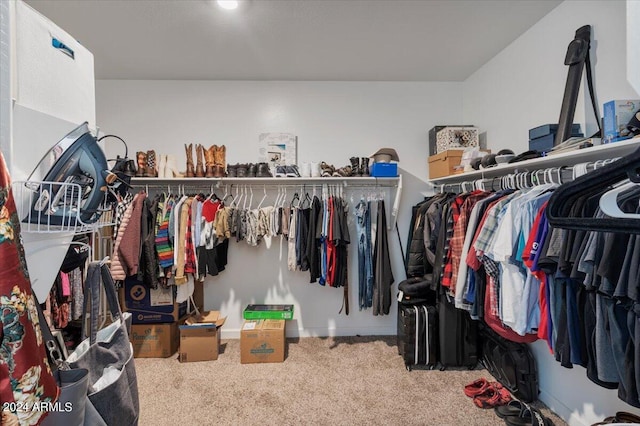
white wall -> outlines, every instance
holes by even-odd
[[[573,39],[576,29],[587,24],[592,25],[592,59],[594,70],[594,81],[601,115],[603,102],[614,99],[635,99],[638,95],[628,83],[626,77],[626,59],[625,2],[620,0],[603,1],[565,1],[471,76],[464,82],[463,111],[463,120],[474,124],[487,133],[487,146],[495,151],[508,147],[518,153],[528,149],[528,130],[542,124],[558,122],[568,69],[563,63],[568,44]],[[583,131],[587,123],[587,134],[593,134],[597,129],[586,87],[586,75],[582,75],[583,86],[578,100],[574,122],[581,123]]]
[[[528,129],[544,123],[557,123],[568,69],[563,63],[568,43],[572,40],[576,29],[585,24],[592,25],[595,53],[595,83],[600,105],[610,99],[636,99],[638,95],[626,80],[625,1],[565,1],[463,83],[463,121],[473,123],[487,133],[487,146],[495,151],[507,147],[519,153],[528,149]],[[590,424],[621,410],[640,413],[640,411],[617,399],[617,393],[599,387],[587,380],[584,368],[577,366],[570,370],[564,369],[554,360],[542,341],[531,346],[537,358],[540,379],[541,399],[572,425]],[[588,132],[595,132],[595,122],[590,113],[589,99],[583,87],[578,103],[575,122],[586,123]]]
[[[399,154],[404,183],[399,223],[404,246],[406,238],[411,206],[421,199],[420,192],[426,190],[427,130],[439,123],[460,122],[462,107],[460,83],[233,82],[175,81],[98,81],[96,85],[98,126],[104,131],[122,136],[128,143],[130,156],[135,157],[135,151],[153,149],[160,153],[174,153],[180,160],[180,168],[184,170],[184,143],[227,144],[227,163],[256,162],[258,134],[262,132],[292,132],[298,136],[298,162],[323,160],[338,166],[346,165],[350,156],[369,156],[381,147],[394,147]],[[231,242],[228,268],[219,276],[205,281],[205,308],[222,310],[229,318],[223,329],[224,337],[238,336],[242,310],[247,303],[294,303],[297,320],[288,326],[287,335],[349,335],[396,334],[396,304],[388,317],[373,317],[371,311],[359,312],[357,308],[357,250],[354,243],[350,248],[350,295],[351,313],[348,317],[338,314],[342,301],[342,290],[309,284],[308,272],[288,272],[286,265],[286,244],[281,248],[278,239],[268,251],[265,247],[250,247],[243,243]],[[405,277],[395,232],[388,232],[396,284]],[[106,147],[114,153],[121,146],[114,142]],[[351,223],[352,236],[356,232]]]

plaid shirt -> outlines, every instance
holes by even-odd
[[[491,208],[487,212],[485,222],[473,246],[478,251],[483,252],[487,252],[491,245],[495,233],[498,228],[500,222],[499,221],[503,214],[503,208],[512,198],[518,194],[516,191],[515,193],[508,195],[501,199]]]
[[[446,223],[446,232],[445,247],[444,251],[445,255],[444,259],[445,259],[441,280],[442,286],[449,288],[451,287],[453,270],[451,258],[451,242],[453,235],[455,225],[459,219],[460,215],[460,209],[464,202],[464,201],[468,194],[461,194],[453,199],[450,204],[449,212]]]
[[[451,275],[449,288],[452,293],[455,293],[455,290],[464,243],[465,238],[469,221],[469,216],[476,203],[489,195],[489,193],[480,191],[473,191],[464,201],[459,210],[459,217],[453,228],[453,232],[450,243],[450,253]]]

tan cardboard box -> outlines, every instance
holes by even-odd
[[[245,320],[241,332],[241,363],[260,363],[283,362],[285,357],[285,320],[277,320],[269,319],[267,320]]]
[[[130,340],[132,344],[135,358],[166,358],[171,356],[176,353],[179,344],[178,323],[174,322],[172,323],[134,324],[131,327]]]
[[[460,164],[464,150],[448,150],[429,157],[428,161],[429,171],[429,178],[434,179],[440,177],[448,176],[454,174],[454,168]]]
[[[180,325],[180,349],[179,358],[180,362],[190,362],[215,360],[218,358],[220,342],[220,328],[224,323],[226,318],[220,318],[220,311],[208,311],[196,316],[191,316],[186,319],[184,325]]]

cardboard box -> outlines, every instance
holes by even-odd
[[[254,363],[260,363],[283,362],[285,357],[285,320],[245,320],[241,332],[241,364]]]
[[[129,277],[124,281],[124,288],[120,292],[120,302],[122,311],[124,311],[132,313],[132,324],[138,324],[161,323],[169,323],[174,322],[183,317],[187,314],[187,301],[180,304],[175,302],[176,287],[172,286],[165,288],[150,289],[141,282]],[[203,309],[203,283],[195,281],[193,298],[196,305],[199,309]]]
[[[294,305],[258,304],[251,304],[247,306],[243,312],[243,318],[246,320],[269,319],[278,319],[289,320],[293,319],[294,309]]]
[[[220,342],[220,328],[224,323],[226,318],[221,318],[219,311],[208,311],[196,316],[190,316],[186,319],[184,324],[179,326],[180,332],[179,362],[188,362],[217,360],[219,352]]]
[[[428,133],[428,138],[429,142],[428,149],[428,155],[434,155],[438,153],[437,146],[436,136],[439,131],[447,127],[474,127],[471,125],[437,125],[430,129]]]
[[[150,324],[133,324],[131,327],[130,340],[132,344],[135,358],[166,358],[175,354],[178,349],[179,340],[178,327],[177,322],[172,323]]]
[[[452,175],[454,172],[454,168],[460,164],[464,150],[449,150],[429,157],[428,161],[429,165],[429,178],[432,179]]]
[[[604,104],[603,132],[604,134],[602,143],[610,143],[629,138],[631,136],[626,134],[626,127],[632,117],[640,108],[640,100],[613,100]]]
[[[439,154],[448,150],[453,150],[479,146],[479,133],[477,128],[473,127],[458,127],[448,126],[437,132],[436,137],[437,153]]]
[[[375,177],[398,177],[398,163],[373,163],[370,168],[370,176]]]

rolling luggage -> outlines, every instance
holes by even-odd
[[[471,319],[468,312],[456,308],[453,303],[449,301],[446,294],[442,294],[440,298],[438,306],[439,320],[439,360],[441,364],[441,370],[451,367],[465,367],[472,369],[476,367],[479,361],[478,352],[478,331],[477,322]]]
[[[526,402],[531,402],[537,399],[539,390],[536,362],[527,345],[510,341],[500,336],[487,326],[483,326],[480,334],[482,354],[481,361],[485,367],[499,382],[520,400]]]
[[[405,367],[410,371],[414,365],[418,365],[433,368],[437,362],[437,312],[435,306],[424,304],[406,305],[399,302],[398,309],[397,338],[398,352],[403,358],[405,363]]]

